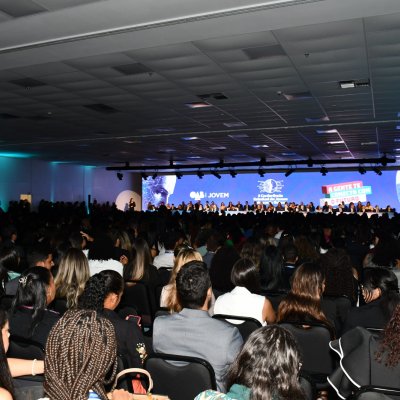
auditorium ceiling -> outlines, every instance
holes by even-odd
[[[400,160],[400,0],[252,0],[0,0],[0,155],[26,156],[51,161],[100,166],[181,166],[199,164],[254,162],[261,159],[284,164],[297,160],[342,160],[375,159],[384,156]]]

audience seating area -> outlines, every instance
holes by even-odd
[[[388,269],[399,278],[400,272],[397,262],[400,258],[400,217],[395,213],[390,220],[387,215],[369,217],[362,215],[286,214],[277,213],[224,215],[191,212],[178,214],[163,210],[159,212],[121,212],[112,207],[98,205],[89,215],[76,215],[76,204],[56,204],[37,213],[28,212],[14,204],[7,213],[0,214],[0,251],[11,248],[16,249],[20,259],[13,272],[20,273],[30,266],[29,254],[35,247],[46,247],[54,260],[53,275],[57,274],[60,260],[65,252],[65,246],[71,246],[70,236],[82,231],[83,222],[89,239],[82,246],[90,249],[91,243],[100,232],[107,233],[112,229],[118,230],[118,235],[126,234],[130,241],[127,248],[122,249],[130,264],[137,261],[132,245],[138,237],[146,239],[150,248],[155,244],[159,252],[164,252],[163,244],[160,238],[164,232],[178,231],[188,245],[197,249],[203,248],[206,254],[212,256],[222,247],[226,246],[239,257],[252,257],[263,280],[272,281],[286,260],[282,260],[279,265],[263,261],[264,250],[269,246],[276,246],[280,252],[287,243],[296,245],[298,237],[306,238],[302,246],[297,247],[296,265],[305,262],[319,263],[321,253],[325,253],[334,248],[343,249],[349,262],[350,272],[361,282],[365,267],[376,267]],[[171,272],[170,267],[159,268],[159,280],[157,284],[142,279],[125,279],[125,285],[120,303],[116,311],[124,318],[130,315],[135,315],[145,336],[149,355],[144,361],[144,366],[152,375],[154,382],[154,392],[168,395],[173,400],[193,399],[197,394],[207,389],[216,389],[215,375],[212,367],[207,360],[180,356],[176,354],[151,353],[151,338],[153,324],[158,315],[166,315],[170,311],[159,306],[162,287],[168,283]],[[334,338],[329,330],[317,321],[307,320],[280,321],[280,326],[292,332],[299,346],[302,355],[301,382],[309,400],[315,399],[321,390],[328,390],[329,399],[336,399],[336,393],[330,389],[326,379],[338,365],[338,361],[329,346],[329,342]],[[335,316],[334,324],[336,339],[342,335],[341,330],[350,310],[363,301],[361,289],[355,288],[360,297],[351,300],[340,281],[335,285],[325,288],[326,298],[331,299]],[[11,332],[11,343],[8,356],[29,359],[42,359],[46,356],[43,347],[32,340],[20,337],[17,332]],[[245,341],[252,332],[261,327],[261,322],[249,317],[219,314],[212,317],[237,327]],[[361,388],[350,398],[364,400],[375,399],[376,393],[392,399],[400,398],[400,387],[394,382],[394,388],[383,388],[371,386]],[[270,300],[277,315],[282,300],[289,291],[278,279],[275,288],[260,287],[260,293]],[[210,261],[210,275],[229,282],[232,265],[217,265]],[[11,312],[14,296],[8,295],[1,288],[0,307]],[[66,300],[58,298],[48,307],[63,315],[67,307]],[[216,251],[210,252],[207,246],[213,235],[222,235],[223,239]],[[329,271],[329,266],[320,264],[327,274],[336,272]],[[369,265],[365,265],[365,256],[371,254]],[[120,360],[119,369],[130,366]],[[375,333],[380,333],[383,327],[370,329]],[[223,292],[216,289],[213,294],[217,297]],[[132,391],[131,385],[124,384],[126,388]],[[7,288],[6,278],[2,283]],[[247,243],[247,253],[243,252]]]

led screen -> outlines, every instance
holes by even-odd
[[[222,202],[227,203],[231,201],[235,203],[248,201],[251,205],[254,201],[266,203],[271,202],[275,205],[289,201],[309,203],[311,201],[316,205],[322,205],[325,201],[334,206],[343,201],[347,204],[360,201],[365,204],[369,200],[372,206],[378,205],[383,208],[390,204],[392,208],[400,209],[400,172],[394,171],[384,171],[381,176],[369,171],[363,175],[356,172],[329,172],[325,177],[318,173],[305,173],[295,172],[287,177],[282,173],[271,173],[261,177],[257,174],[240,174],[233,178],[228,174],[221,174],[221,180],[211,175],[206,175],[200,180],[197,175],[184,175],[181,179],[177,179],[175,175],[159,176],[155,179],[149,178],[143,181],[143,192],[142,201],[143,209],[146,209],[149,202],[157,206],[162,202],[177,205],[183,201],[187,202],[200,200],[204,203],[214,201],[218,205]]]

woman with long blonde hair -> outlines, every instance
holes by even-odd
[[[90,276],[90,273],[88,260],[84,253],[79,249],[74,248],[70,248],[61,260],[57,274],[54,281],[56,289],[56,298],[65,299],[69,310],[77,307],[79,297],[83,291],[86,283]]]
[[[178,273],[181,269],[183,265],[190,261],[202,261],[202,257],[198,252],[193,249],[188,247],[185,247],[180,250],[175,259],[174,264],[169,282],[166,286],[163,287],[160,300],[160,306],[168,308],[172,312],[178,312],[182,310],[182,307],[179,302],[177,297],[176,282],[176,277]]]

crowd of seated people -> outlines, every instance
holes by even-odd
[[[363,328],[386,329],[382,340],[378,335],[376,348],[380,355],[375,361],[390,359],[390,364],[397,367],[399,362],[388,342],[397,328],[399,296],[398,279],[400,272],[399,216],[376,215],[370,219],[365,215],[343,213],[337,217],[327,213],[241,213],[234,215],[221,215],[217,213],[175,213],[166,209],[155,212],[118,211],[113,205],[93,205],[89,212],[80,204],[44,202],[36,212],[14,203],[7,212],[0,213],[0,307],[8,309],[11,335],[33,339],[46,348],[45,360],[53,354],[55,342],[49,345],[49,340],[60,331],[81,318],[102,324],[104,333],[110,325],[117,338],[108,337],[110,346],[114,339],[115,354],[125,354],[125,366],[141,366],[147,351],[188,355],[203,358],[210,362],[216,374],[219,393],[207,394],[229,398],[236,389],[242,391],[245,399],[257,399],[255,392],[271,390],[276,392],[276,398],[283,398],[298,391],[297,380],[288,382],[285,390],[272,385],[276,383],[273,377],[257,384],[252,381],[261,368],[272,369],[272,365],[254,365],[248,372],[240,369],[254,351],[261,363],[275,351],[286,353],[283,364],[292,358],[297,360],[297,349],[283,331],[273,331],[276,322],[321,323],[329,329],[332,338],[352,338],[352,332]],[[125,289],[141,283],[147,287],[158,308],[165,308],[166,315],[155,318],[151,331],[141,330],[135,321],[126,321],[120,302]],[[54,390],[67,394],[70,383],[62,381],[62,386],[54,386],[57,379],[66,380],[72,366],[63,364],[55,357],[45,364],[45,393],[52,399],[57,397]],[[256,318],[264,327],[242,347],[243,338],[235,325],[211,317],[214,313]],[[81,372],[90,386],[74,398],[104,397],[104,382],[88,370]],[[0,386],[13,396],[14,390],[7,380],[0,381]],[[289,347],[279,349],[270,348],[278,337]],[[114,364],[114,352],[110,357],[101,368],[111,368]],[[367,337],[362,333],[355,336],[356,344]],[[248,390],[254,391],[254,397],[248,397]],[[257,350],[260,345],[266,346],[263,352]],[[127,395],[118,391],[115,398]],[[289,377],[298,377],[293,371]],[[7,363],[5,356],[0,363]]]

